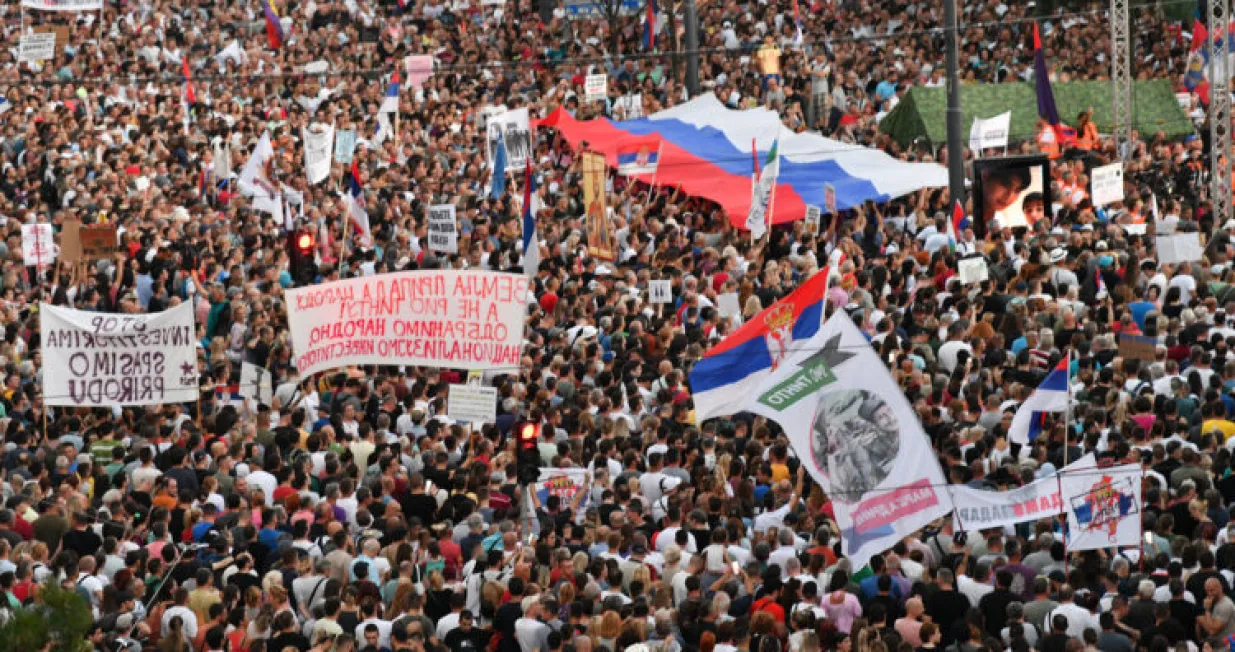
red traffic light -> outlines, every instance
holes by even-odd
[[[518,444],[520,448],[531,448],[536,446],[540,433],[540,429],[537,424],[530,422],[523,422],[517,426],[516,433]]]
[[[306,231],[302,231],[296,238],[296,246],[299,251],[303,253],[308,253],[312,251],[314,247],[314,239],[313,235]]]

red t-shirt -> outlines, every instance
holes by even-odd
[[[777,603],[770,597],[765,597],[755,602],[752,606],[752,615],[761,611],[769,613],[773,615],[777,622],[785,624],[785,613],[783,607]]]

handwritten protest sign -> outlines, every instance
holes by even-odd
[[[81,248],[84,256],[88,258],[101,258],[110,256],[117,251],[117,228],[115,224],[101,224],[82,227],[79,232]]]
[[[103,0],[22,0],[21,7],[37,10],[48,11],[101,11],[103,8]]]
[[[529,281],[524,275],[474,270],[422,270],[351,279],[287,291],[288,315],[296,367],[304,375],[345,366],[367,364],[436,366],[463,369],[515,369],[519,363],[523,333],[523,321]]]
[[[56,34],[52,32],[44,32],[42,33],[30,33],[22,35],[19,42],[18,59],[22,62],[47,61],[53,59],[55,55]]]
[[[51,224],[23,224],[21,229],[22,233],[22,249],[23,261],[26,266],[36,266],[42,268],[55,261],[56,255],[52,228]]]
[[[607,75],[603,73],[599,74],[590,74],[585,77],[585,101],[590,102],[600,100],[606,98],[607,82]]]
[[[42,375],[45,403],[55,406],[139,406],[196,401],[199,392],[193,306],[187,302],[165,312],[150,314],[108,314],[73,310],[45,304],[40,305],[40,326],[44,363],[57,372]]]
[[[496,409],[498,397],[496,388],[461,384],[450,384],[447,409],[450,418],[457,421],[462,421],[478,425],[496,422]]]
[[[1123,166],[1122,162],[1116,162],[1108,165],[1093,168],[1091,178],[1091,198],[1094,206],[1103,206],[1124,200]]]
[[[350,165],[356,148],[357,140],[357,132],[354,130],[346,130],[340,129],[335,132],[335,140],[333,157],[336,162],[345,165]]]
[[[437,252],[453,254],[458,252],[458,229],[456,217],[456,206],[452,204],[441,204],[428,207],[428,243],[429,249]]]

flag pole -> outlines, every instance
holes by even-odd
[[[661,140],[658,145],[657,166],[654,171],[650,187],[649,188],[646,203],[650,203],[651,199],[656,187],[660,163],[661,165],[661,158],[663,154],[663,140]]]
[[[779,146],[779,137],[781,128],[778,122],[777,134],[773,144],[776,155],[776,159],[773,163],[776,167],[777,174],[771,180],[770,194],[767,208],[765,212],[765,234],[766,242],[770,242],[770,235],[773,224],[773,216],[776,193],[776,188],[778,184],[779,166],[779,160],[781,156],[781,152]]]

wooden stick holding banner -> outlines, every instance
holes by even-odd
[[[645,203],[650,203],[658,181],[659,168],[662,162],[663,148],[663,140],[661,140],[658,146],[657,159],[657,166],[653,173],[652,181],[649,187],[647,199]]]

